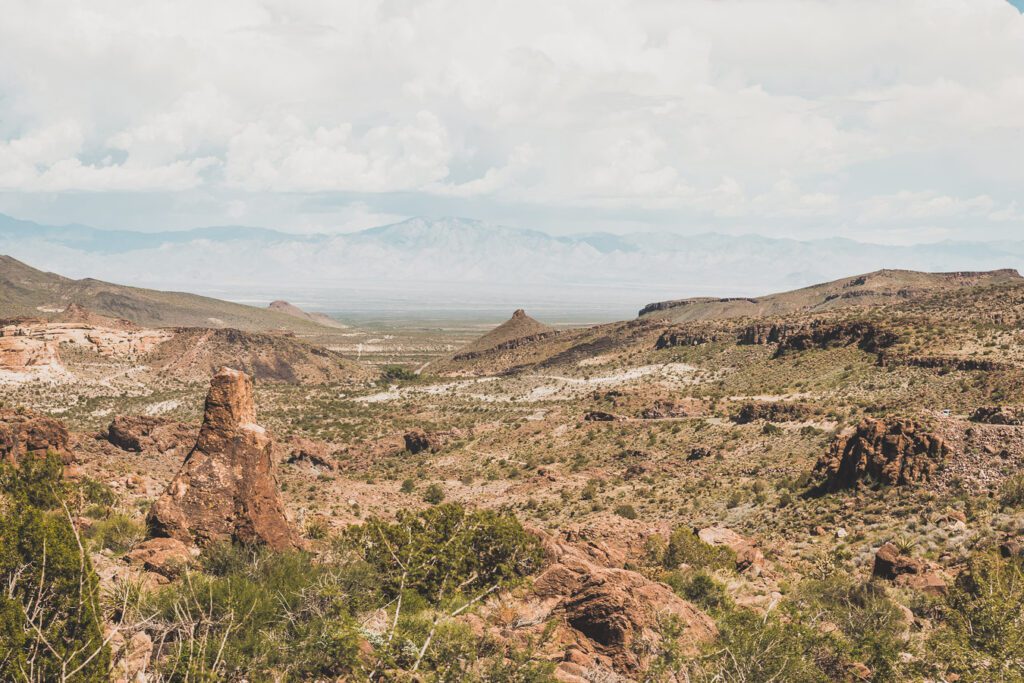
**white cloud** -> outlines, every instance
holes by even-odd
[[[765,230],[840,230],[848,222],[913,227],[914,222],[969,216],[995,232],[1021,220],[1011,203],[1024,179],[1024,18],[1004,0],[917,0],[867,0],[855,3],[803,0],[570,0],[378,2],[247,0],[156,2],[13,0],[0,23],[0,189],[10,192],[137,191],[196,192],[214,222],[251,216],[232,201],[264,208],[274,201],[238,198],[239,193],[276,198],[280,221],[294,208],[290,195],[375,194],[369,213],[458,212],[460,203],[516,222],[516,211],[557,220],[568,209],[618,216],[650,212],[665,224],[754,220]]]

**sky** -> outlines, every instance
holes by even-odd
[[[561,234],[587,231],[757,234],[799,238],[840,236],[869,242],[907,244],[945,239],[1024,239],[1024,14],[1005,0],[495,0],[357,0],[82,1],[6,0],[0,30],[0,212],[48,224],[76,223],[151,231],[213,225],[254,225],[296,232],[348,232],[413,216],[459,216]]]

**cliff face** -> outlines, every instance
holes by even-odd
[[[865,417],[852,432],[837,436],[826,455],[816,463],[815,472],[824,475],[824,487],[832,490],[852,487],[863,481],[873,481],[891,485],[908,485],[928,480],[934,475],[949,453],[949,448],[942,438],[926,432],[921,425],[907,420],[884,421]]]
[[[257,424],[250,377],[236,370],[223,368],[213,377],[206,401],[203,423],[195,446],[164,493],[153,505],[148,520],[152,535],[171,537],[187,543],[205,544],[210,542],[232,540],[248,543],[261,543],[277,549],[295,546],[297,542],[278,494],[272,455],[272,440],[265,430]]]

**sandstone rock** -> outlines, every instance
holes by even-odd
[[[327,444],[300,437],[293,437],[288,457],[286,462],[290,464],[305,462],[323,469],[334,470],[338,469],[338,464],[330,455]]]
[[[167,578],[174,579],[193,560],[193,556],[188,547],[182,541],[172,538],[153,538],[140,543],[124,556],[124,560],[130,564],[141,566],[144,570],[158,574]]]
[[[122,634],[117,634],[111,640],[113,659],[112,683],[145,683],[148,679],[147,674],[153,651],[153,642],[150,636],[144,631],[139,631],[131,635],[126,641]]]
[[[924,563],[920,560],[902,554],[895,544],[887,542],[876,551],[872,573],[876,577],[894,581],[898,576],[905,574],[921,574],[924,570]]]
[[[561,613],[568,628],[566,660],[576,666],[565,668],[567,673],[583,676],[594,666],[609,666],[621,674],[635,675],[649,664],[650,653],[656,650],[661,637],[660,627],[666,617],[677,617],[685,627],[679,643],[684,650],[694,652],[699,645],[715,638],[718,632],[712,619],[690,603],[677,596],[667,585],[650,580],[638,572],[610,566],[605,562],[614,562],[607,550],[590,543],[582,547],[574,544],[570,533],[563,533],[562,538],[555,538],[543,532],[536,532],[540,537],[551,563],[534,581],[531,600],[537,603],[529,610],[541,616],[532,620],[540,629],[548,614]]]
[[[462,431],[455,429],[428,433],[418,429],[414,429],[409,431],[403,436],[405,447],[410,453],[415,454],[426,451],[435,452],[439,451],[452,441],[462,437]]]
[[[426,433],[420,430],[412,430],[403,435],[406,450],[413,454],[416,454],[424,451],[433,450],[433,445]]]
[[[70,456],[68,452],[69,434],[65,426],[58,420],[28,411],[21,411],[10,409],[0,409],[0,457],[14,463],[25,454],[43,455],[48,451],[54,451],[61,455],[65,462],[70,462]]]
[[[115,417],[102,436],[113,445],[123,450],[140,453],[149,451],[163,454],[185,450],[195,443],[196,431],[191,425],[158,417],[120,415]]]
[[[152,536],[175,538],[185,543],[207,544],[214,541],[233,540],[248,543],[262,543],[277,549],[296,546],[297,542],[294,532],[287,520],[278,494],[272,456],[273,443],[269,435],[256,421],[252,382],[247,374],[223,367],[213,378],[206,401],[203,423],[195,445],[165,492],[153,505],[148,518]]]
[[[908,485],[928,480],[948,456],[949,449],[942,438],[925,432],[920,425],[908,420],[886,421],[865,417],[853,432],[847,432],[836,437],[828,453],[815,465],[815,472],[824,475],[824,487],[829,490],[852,487],[866,479],[892,485]]]
[[[935,594],[943,594],[947,589],[947,583],[946,578],[938,567],[930,564],[921,559],[910,557],[901,553],[894,543],[886,542],[876,552],[872,573],[875,577],[892,581],[900,585],[924,592]]]

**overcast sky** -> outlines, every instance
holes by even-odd
[[[906,243],[945,239],[1024,238],[1024,15],[1006,0],[497,1],[132,0],[6,0],[0,25],[0,212],[48,223],[74,222],[149,230],[220,224],[257,225],[295,231],[347,231],[418,215],[454,215],[555,232],[649,230],[743,232],[796,237],[839,235],[867,241]]]

